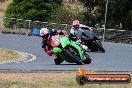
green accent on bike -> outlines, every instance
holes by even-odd
[[[63,56],[63,54],[61,54],[62,50],[67,46],[71,46],[75,48],[79,53],[78,54],[80,55],[80,59],[82,62],[85,58],[84,52],[79,45],[80,44],[75,43],[77,42],[71,41],[70,41],[68,37],[65,36],[61,37],[60,38],[60,44],[62,47],[63,48],[57,47],[53,47],[53,51],[52,49],[53,53],[60,55],[60,57],[69,62],[71,62],[70,59],[66,58],[68,57]]]
[[[60,53],[62,50],[60,48],[56,47],[54,47],[52,51],[54,52],[52,53]]]
[[[70,42],[68,38],[69,37],[62,37],[60,41],[63,48],[68,45],[70,44]]]
[[[79,52],[79,54],[81,58],[81,60],[84,60],[84,54],[82,50],[78,44],[76,42],[72,41],[71,41],[70,45],[77,49]]]

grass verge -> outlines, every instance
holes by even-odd
[[[7,49],[0,48],[0,62],[4,62],[15,61],[21,57],[18,53],[11,50]]]
[[[76,74],[75,72],[65,73],[38,73],[40,72],[36,73],[25,73],[27,72],[21,73],[12,73],[2,72],[4,73],[0,73],[0,88],[120,88],[118,87],[123,88],[132,88],[132,83],[128,84],[101,84],[103,85],[97,84],[86,84],[83,86],[78,85],[76,81],[75,74]],[[131,72],[130,74],[132,75]]]

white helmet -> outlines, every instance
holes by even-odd
[[[44,36],[50,31],[46,28],[42,28],[40,31],[40,35],[43,36]]]

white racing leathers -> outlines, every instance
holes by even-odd
[[[75,29],[76,28],[71,28],[70,33],[71,34],[75,36],[76,36],[77,40],[76,42],[82,45],[81,46],[81,47],[86,50],[88,49],[88,47],[82,44],[81,43],[81,37],[83,30],[81,28]]]

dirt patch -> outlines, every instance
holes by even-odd
[[[28,83],[32,83],[46,80],[51,80],[58,81],[64,79],[69,79],[74,78],[74,74],[72,73],[0,73],[0,80],[20,80]]]
[[[8,49],[4,49],[0,48],[0,62],[6,62],[11,61],[15,61],[21,57],[21,55],[14,51]]]

